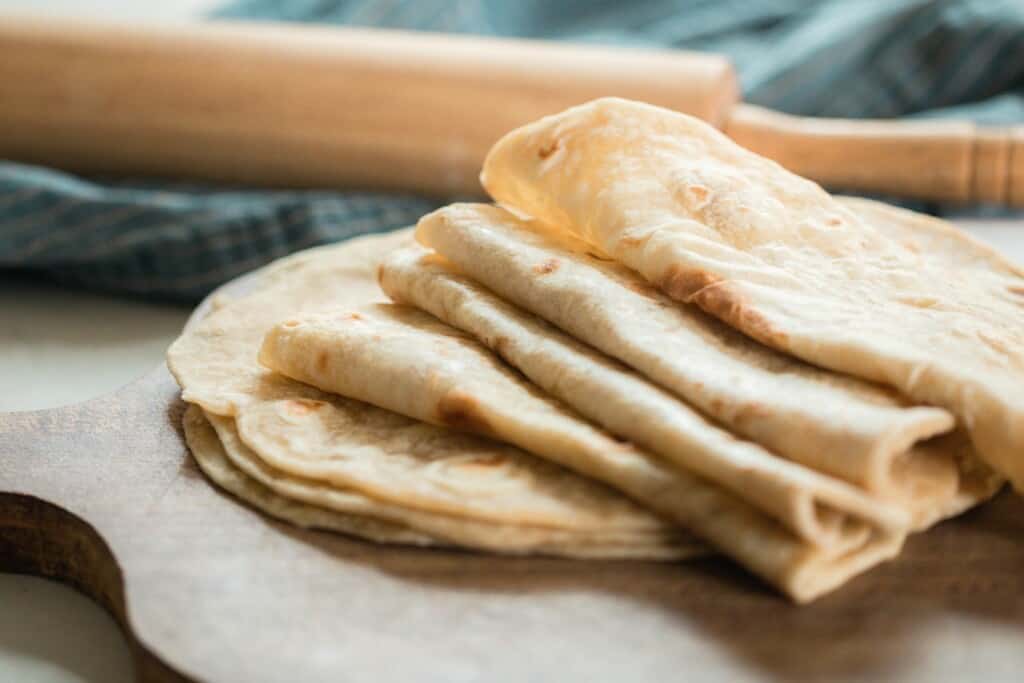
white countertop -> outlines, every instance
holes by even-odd
[[[83,293],[0,275],[0,411],[40,409],[79,402],[114,390],[162,362],[165,349],[180,330],[188,314],[186,309],[151,305]],[[64,585],[37,578],[0,573],[0,681],[24,683],[128,683],[134,680],[130,651],[114,620],[92,601]],[[150,20],[181,20],[222,3],[218,0],[162,0],[153,3],[134,0],[0,0],[0,12],[8,11]]]

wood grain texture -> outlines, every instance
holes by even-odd
[[[721,55],[372,29],[217,21],[164,26],[59,21],[0,16],[0,87],[6,96],[0,112],[0,156],[74,170],[189,177],[278,186],[362,187],[417,192],[442,196],[482,194],[477,175],[488,148],[508,130],[601,96],[627,97],[691,114],[721,126],[739,143],[831,188],[954,201],[983,201],[1024,206],[1024,127],[980,128],[967,122],[814,119],[736,105],[740,93],[731,64]]]
[[[903,555],[808,607],[795,607],[722,558],[676,565],[503,558],[462,552],[380,547],[328,533],[300,530],[272,520],[220,492],[202,477],[183,444],[177,386],[162,366],[115,394],[82,404],[46,411],[0,414],[0,568],[63,579],[94,597],[120,620],[134,646],[140,680],[283,681],[532,680],[848,680],[852,681],[1019,680],[1024,661],[1024,501],[1010,495],[910,540]]]
[[[983,202],[1024,207],[1024,126],[980,127],[968,121],[921,120],[917,121],[830,119],[794,116],[749,105],[735,106],[724,131],[739,144],[829,188],[956,202]]]
[[[506,131],[540,117],[608,93],[648,100],[718,122],[739,94],[731,65],[721,56],[666,50],[615,49],[548,42],[353,28],[238,22],[193,23],[180,26],[148,26],[43,20],[0,16],[0,85],[7,95],[0,111],[0,155],[77,170],[114,170],[287,186],[374,187],[447,195],[481,191],[477,177],[486,150]]]

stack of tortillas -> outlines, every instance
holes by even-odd
[[[713,128],[684,115],[625,100],[604,98],[511,132],[491,150],[481,178],[497,205],[455,204],[424,217],[416,229],[305,252],[266,268],[246,296],[220,300],[170,348],[169,362],[187,400],[186,433],[198,463],[216,483],[264,511],[292,522],[389,542],[590,558],[678,559],[713,550],[725,553],[799,602],[812,599],[899,552],[905,538],[992,496],[1005,479],[1024,484],[1024,272],[944,222],[863,200],[842,199],[740,148]]]

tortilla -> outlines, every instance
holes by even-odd
[[[592,532],[645,533],[667,530],[667,525],[609,488],[511,446],[427,424],[360,402],[335,398],[331,400],[278,400],[246,406],[236,417],[241,440],[267,464],[285,472],[354,490],[390,504],[497,524],[519,524]]]
[[[421,513],[443,512],[475,524],[542,527],[551,530],[550,543],[537,534],[533,544],[550,549],[568,532],[581,539],[573,545],[579,555],[585,539],[603,539],[636,555],[682,556],[697,547],[693,540],[613,490],[514,448],[429,426],[371,406],[333,396],[260,367],[256,359],[263,333],[275,322],[296,311],[326,310],[343,303],[360,303],[382,297],[373,279],[378,258],[401,242],[409,242],[409,231],[357,240],[338,246],[313,250],[285,259],[257,275],[250,294],[236,299],[220,299],[208,316],[189,328],[171,347],[167,360],[187,400],[201,406],[213,415],[237,418],[242,435],[264,445],[275,438],[292,442],[275,444],[273,454],[301,466],[300,475]],[[260,426],[295,419],[298,412],[307,417],[300,429],[268,435]],[[311,445],[330,447],[326,450],[309,449],[311,429],[319,425],[321,440]],[[469,546],[472,536],[449,531],[447,538]],[[489,548],[499,550],[503,536],[496,532]],[[503,537],[523,547],[529,544],[510,533]],[[441,535],[438,527],[431,526],[430,535]],[[398,518],[407,526],[411,517]]]
[[[474,337],[545,391],[614,434],[724,488],[777,519],[802,538],[817,545],[828,545],[847,514],[883,528],[899,530],[910,526],[909,513],[841,481],[776,456],[752,442],[739,440],[705,419],[680,400],[616,362],[502,300],[469,279],[458,274],[437,255],[418,247],[397,250],[382,262],[378,273],[382,288],[394,301],[415,306]]]
[[[215,431],[198,406],[188,405],[183,417],[183,426],[187,443],[199,467],[215,484],[252,506],[276,518],[304,528],[316,528],[334,531],[381,543],[395,543],[426,546],[436,545],[436,541],[431,537],[398,524],[362,515],[347,514],[310,505],[283,497],[246,475],[231,463]]]
[[[910,509],[915,529],[935,521],[939,510],[953,511],[948,502],[958,499],[963,506],[984,499],[998,488],[999,480],[984,472],[957,439],[955,449],[922,448],[920,441],[951,428],[954,419],[943,409],[909,406],[892,391],[814,367],[764,347],[695,308],[672,301],[623,266],[589,255],[585,244],[537,223],[523,221],[500,208],[481,205],[453,205],[421,219],[416,235],[461,270],[503,298],[541,316],[578,339],[633,367],[727,428],[791,460],[847,481]]]
[[[182,389],[182,399],[217,415],[234,416],[239,407],[248,403],[281,398],[324,398],[321,393],[268,371],[255,362],[262,336],[270,326],[291,314],[309,310],[321,310],[336,305],[383,300],[375,281],[375,269],[380,257],[398,245],[409,241],[409,232],[404,230],[384,235],[358,238],[339,245],[311,249],[280,260],[250,276],[254,284],[245,296],[229,300],[220,299],[205,318],[189,328],[170,346],[167,356],[168,367]]]
[[[663,532],[619,534],[568,532],[542,528],[474,523],[469,520],[430,515],[383,504],[353,492],[286,475],[265,465],[240,442],[231,419],[204,414],[198,406],[189,404],[182,419],[186,440],[200,468],[215,484],[255,508],[276,518],[300,527],[333,531],[379,543],[443,547],[457,546],[505,554],[535,554],[583,559],[681,560],[708,554],[708,549],[682,530],[672,529]],[[412,528],[428,529],[430,534]],[[401,520],[413,522],[408,527]],[[211,421],[219,426],[216,432]]]
[[[699,544],[687,533],[677,529],[659,528],[647,533],[631,532],[583,531],[480,522],[471,519],[427,513],[371,498],[351,490],[325,484],[316,480],[293,476],[269,466],[241,441],[233,419],[207,414],[207,419],[214,429],[227,459],[243,475],[288,501],[297,501],[321,510],[327,510],[405,527],[425,535],[433,544],[450,545],[505,554],[536,554],[595,559],[646,559],[677,560],[707,553],[707,549]]]
[[[886,234],[891,223],[923,222],[912,214],[886,215],[877,226],[812,183],[742,148],[710,126],[694,118],[649,105],[609,98],[576,107],[513,131],[495,145],[485,162],[482,181],[493,198],[579,237],[636,271],[676,300],[693,303],[756,340],[820,366],[890,385],[915,401],[948,408],[966,428],[982,458],[1021,489],[1024,485],[1024,286],[1024,271],[950,229],[946,240],[930,240],[927,246],[974,253],[971,257],[941,256]]]
[[[774,520],[724,490],[625,443],[616,440],[581,419],[538,390],[465,335],[416,310],[396,305],[378,305],[355,310],[293,317],[269,330],[260,352],[260,361],[278,372],[328,391],[369,403],[424,421],[491,436],[511,443],[618,488],[657,512],[702,536],[799,601],[806,601],[843,583],[847,578],[897,553],[904,535],[848,518],[831,545],[822,547],[802,541]]]

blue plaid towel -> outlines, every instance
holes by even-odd
[[[683,48],[726,53],[738,67],[746,101],[797,114],[845,117],[943,116],[967,118],[986,123],[1024,122],[1024,1],[1012,0],[641,0],[627,4],[606,0],[520,0],[243,0],[216,12],[215,16],[316,22]],[[154,298],[193,301],[226,280],[295,250],[411,224],[437,202],[423,198],[341,191],[268,191],[76,177],[58,171],[12,163],[0,163],[0,267],[32,270],[72,285]]]

